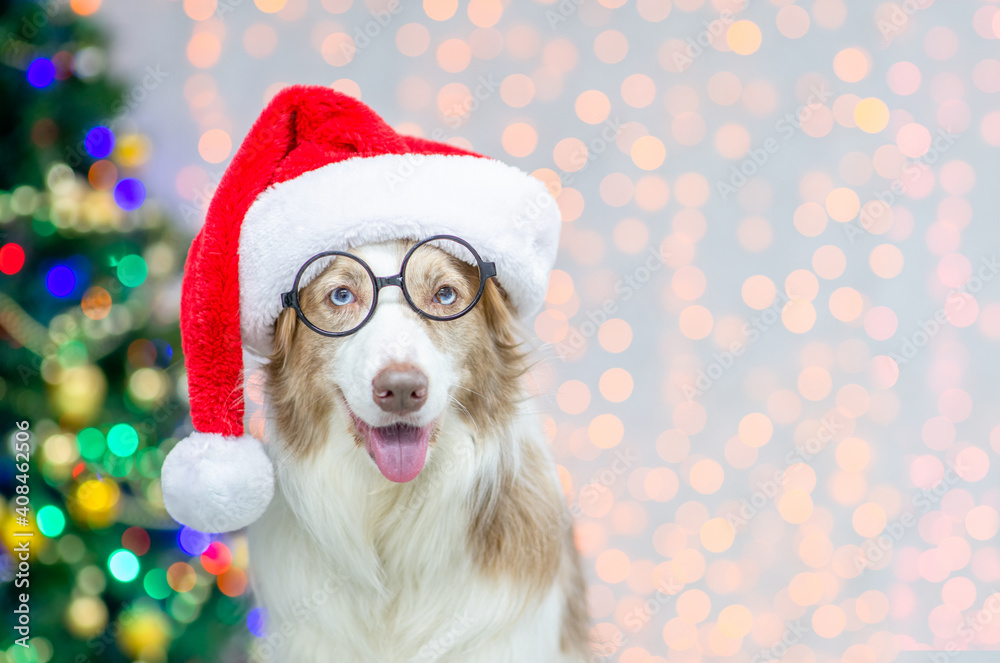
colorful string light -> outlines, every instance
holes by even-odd
[[[44,88],[50,85],[55,80],[56,74],[56,68],[52,61],[46,58],[37,58],[30,63],[27,69],[27,79],[30,85],[36,88]]]

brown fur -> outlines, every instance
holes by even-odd
[[[511,472],[509,467],[501,469],[500,481],[494,485],[478,486],[477,494],[479,498],[473,505],[469,534],[471,552],[486,575],[498,579],[512,580],[529,589],[528,597],[540,598],[538,594],[557,581],[566,599],[560,636],[560,647],[566,653],[584,657],[589,654],[585,583],[570,518],[551,480],[548,460],[528,444],[521,447],[523,455],[518,473]]]
[[[551,534],[559,530],[561,523],[561,505],[555,490],[549,490],[552,484],[545,459],[529,446],[523,445],[520,472],[514,473],[511,467],[500,467],[500,476],[496,484],[479,485],[477,502],[473,507],[469,536],[474,557],[488,575],[513,578],[533,587],[548,587],[553,582],[560,564],[562,541]]]
[[[288,451],[297,455],[303,455],[327,438],[329,432],[328,423],[333,404],[325,388],[318,386],[311,353],[304,349],[315,342],[310,336],[321,338],[304,327],[297,318],[294,309],[285,309],[278,318],[275,331],[274,350],[265,368],[268,400],[275,418],[275,424]]]
[[[589,620],[587,608],[586,585],[572,527],[567,527],[565,533],[559,582],[566,600],[564,611],[560,643],[563,652],[586,658],[590,655],[588,624]]]
[[[451,323],[431,323],[431,336],[439,347],[460,345],[460,353],[464,356],[461,392],[454,395],[464,408],[468,419],[475,424],[481,435],[497,430],[509,421],[516,411],[521,391],[519,381],[526,369],[525,356],[516,338],[513,319],[506,303],[505,297],[492,281],[488,281],[481,300],[473,312]],[[454,333],[440,325],[460,322],[470,317],[468,326]]]

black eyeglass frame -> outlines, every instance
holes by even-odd
[[[317,254],[304,263],[297,273],[291,290],[280,294],[283,309],[293,307],[299,320],[314,332],[327,337],[343,337],[355,333],[367,324],[375,314],[377,308],[379,291],[386,286],[396,286],[400,288],[406,301],[413,310],[423,318],[436,321],[450,321],[464,316],[474,308],[483,295],[487,280],[497,276],[495,262],[484,261],[476,250],[466,241],[456,236],[443,234],[432,236],[422,240],[409,249],[403,260],[398,274],[386,277],[377,277],[366,262],[356,255],[342,251],[328,251]],[[408,291],[403,277],[410,259],[416,250],[425,244],[438,240],[449,240],[457,242],[468,249],[477,262],[480,278],[479,289],[471,303],[461,312],[447,316],[434,316],[423,311],[415,304]],[[329,256],[344,256],[357,262],[364,268],[374,285],[372,302],[367,316],[354,328],[343,332],[332,332],[321,329],[308,320],[302,310],[298,298],[299,284],[307,269],[316,261]]]

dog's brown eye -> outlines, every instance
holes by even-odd
[[[351,290],[345,287],[338,287],[331,292],[330,299],[333,304],[338,307],[347,305],[352,303],[355,301],[355,297]]]
[[[453,305],[457,299],[457,294],[451,286],[444,286],[438,290],[434,298],[435,302],[442,305],[447,306]]]

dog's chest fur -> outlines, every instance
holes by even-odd
[[[578,583],[570,550],[565,550],[569,525],[564,519],[556,479],[546,463],[531,460],[537,453],[546,454],[540,433],[529,426],[506,432],[524,441],[521,445],[491,445],[474,442],[475,432],[456,419],[439,434],[453,437],[444,445],[440,439],[419,478],[407,484],[388,484],[358,449],[342,440],[330,441],[312,459],[275,458],[279,487],[268,513],[249,530],[253,586],[258,600],[268,612],[268,635],[256,644],[261,659],[284,663],[433,661],[478,663],[579,661],[560,650],[566,618],[567,584]],[[513,505],[488,502],[512,498],[493,485],[514,468],[533,476],[516,478],[521,491],[526,477],[538,495],[527,495],[533,510],[556,509],[556,514],[508,513]],[[522,517],[521,532],[490,532],[505,517],[513,528]],[[477,536],[475,520],[490,518]]]

